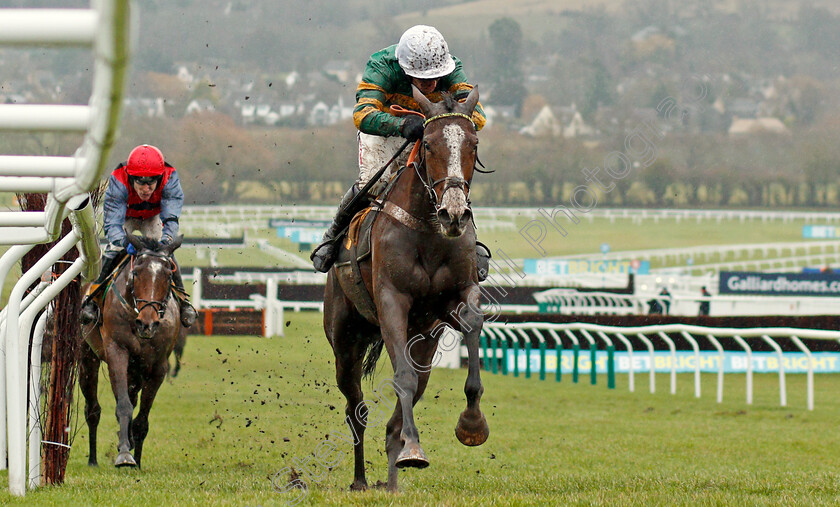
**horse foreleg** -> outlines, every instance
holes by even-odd
[[[430,464],[419,442],[419,433],[414,422],[413,411],[414,400],[418,387],[418,372],[409,360],[411,354],[407,339],[407,316],[411,303],[407,296],[399,292],[382,289],[377,298],[382,336],[389,353],[394,370],[394,385],[402,410],[402,429],[400,435],[403,446],[394,464],[399,468],[406,467],[424,468]]]
[[[158,364],[143,383],[140,395],[140,403],[137,417],[132,421],[131,430],[135,445],[134,457],[136,461],[137,466],[141,467],[142,452],[143,444],[148,432],[148,416],[157,393],[166,376],[168,368],[168,361]]]
[[[101,413],[101,409],[98,399],[97,391],[98,387],[99,366],[101,362],[92,350],[87,343],[81,343],[82,349],[79,367],[79,383],[80,389],[85,399],[85,418],[89,431],[89,466],[98,466],[96,451],[97,443],[97,431]]]
[[[116,416],[119,426],[118,456],[115,461],[115,466],[119,467],[126,466],[136,466],[136,462],[130,452],[131,447],[129,434],[133,410],[133,406],[130,400],[128,388],[127,370],[129,360],[127,351],[112,342],[105,349],[111,385],[116,401]]]
[[[468,374],[464,389],[467,400],[467,407],[461,414],[455,430],[456,436],[461,443],[468,446],[475,446],[483,444],[489,436],[489,427],[479,405],[483,389],[480,377],[479,352],[479,344],[480,334],[483,324],[483,315],[480,310],[480,291],[478,286],[474,285],[467,289],[462,300],[467,303],[459,306],[459,324],[464,335],[468,353]]]
[[[396,492],[398,488],[398,470],[397,460],[403,448],[403,443],[401,438],[403,418],[401,402],[398,401],[393,414],[386,427],[386,451],[388,458],[388,474],[387,487],[389,491]],[[417,390],[412,400],[412,406],[416,405],[425,391],[430,376],[432,360],[437,347],[437,340],[424,335],[422,340],[415,340],[410,347],[409,353],[411,358],[411,362],[418,374]]]

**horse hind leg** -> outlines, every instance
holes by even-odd
[[[101,408],[98,400],[98,396],[97,392],[100,361],[90,347],[85,343],[81,343],[83,348],[80,360],[79,369],[79,383],[80,389],[85,399],[85,418],[89,431],[89,466],[98,466],[96,453],[97,443],[97,431],[101,413]]]
[[[363,400],[363,394],[361,384],[364,348],[354,343],[349,350],[340,352],[340,347],[336,346],[336,378],[339,389],[345,397],[347,402],[345,410],[345,420],[349,425],[352,433],[354,452],[354,480],[350,486],[350,490],[364,490],[368,487],[366,479],[364,457],[364,434],[367,424],[368,409]]]

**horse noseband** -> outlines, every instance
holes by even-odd
[[[468,195],[469,183],[465,178],[448,176],[430,183],[430,187],[432,188],[436,187],[439,183],[444,183],[443,193],[452,188],[463,190]]]

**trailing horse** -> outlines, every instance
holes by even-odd
[[[84,346],[80,363],[79,385],[85,398],[85,415],[90,435],[89,466],[97,465],[96,448],[96,434],[101,411],[97,396],[99,365],[103,360],[107,363],[112,391],[116,399],[116,416],[119,423],[119,443],[115,466],[140,466],[143,443],[148,432],[148,416],[158,390],[168,371],[168,358],[173,349],[181,331],[179,307],[171,288],[173,271],[175,266],[171,253],[181,245],[182,236],[164,247],[155,241],[128,234],[129,240],[138,253],[128,259],[106,290],[102,306],[102,320],[84,326],[83,334],[88,346]],[[136,418],[131,418],[140,395],[140,407]]]
[[[479,336],[483,324],[475,252],[476,239],[469,199],[469,188],[477,158],[477,135],[471,116],[479,97],[475,88],[462,104],[445,94],[443,102],[432,103],[415,88],[414,96],[426,118],[424,137],[418,145],[422,162],[405,167],[388,188],[383,199],[373,206],[382,210],[372,214],[369,255],[348,240],[328,275],[324,303],[324,328],[335,355],[337,384],[347,401],[346,415],[356,439],[354,443],[355,473],[351,489],[365,489],[364,438],[369,408],[365,405],[361,388],[362,373],[371,374],[383,346],[387,349],[394,370],[393,387],[397,394],[397,405],[386,427],[386,449],[388,457],[388,489],[396,492],[399,467],[428,467],[429,461],[421,447],[412,409],[426,388],[443,323],[463,332],[469,355],[465,389],[467,404],[454,431],[459,441],[466,445],[481,445],[488,437],[489,429],[478,404],[483,391],[479,371]]]

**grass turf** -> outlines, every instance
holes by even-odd
[[[141,470],[114,469],[116,426],[113,397],[103,368],[99,390],[104,412],[99,431],[99,468],[87,467],[87,430],[77,421],[65,486],[30,490],[24,500],[11,497],[5,487],[0,492],[0,504],[67,505],[148,505],[152,504],[285,505],[296,493],[277,493],[270,480],[285,467],[294,467],[308,487],[303,504],[425,505],[666,504],[837,504],[840,500],[840,434],[838,430],[840,375],[817,375],[815,412],[805,410],[805,376],[787,375],[789,407],[780,409],[776,375],[756,375],[754,405],[745,405],[744,375],[726,375],[724,403],[714,402],[714,375],[703,376],[703,397],[693,398],[692,374],[679,375],[677,395],[669,395],[667,375],[658,375],[657,393],[648,393],[646,377],[637,377],[637,392],[627,392],[627,376],[619,376],[617,390],[607,390],[602,376],[597,386],[571,383],[568,375],[559,383],[481,373],[486,391],[481,402],[492,432],[483,447],[466,448],[454,439],[454,426],[464,405],[465,370],[434,370],[429,387],[415,412],[422,443],[432,464],[428,469],[402,471],[398,495],[379,490],[349,492],[353,468],[351,447],[334,436],[350,434],[343,424],[344,400],[335,385],[331,351],[323,336],[319,313],[289,313],[285,338],[270,339],[247,337],[189,337],[181,376],[165,383],[152,410]],[[383,422],[370,425],[366,436],[368,483],[386,479]],[[301,465],[330,434],[342,455],[332,453],[333,469]],[[382,360],[374,384],[391,376],[391,367]],[[275,482],[286,485],[286,471]],[[0,479],[5,485],[8,473],[0,471]]]

